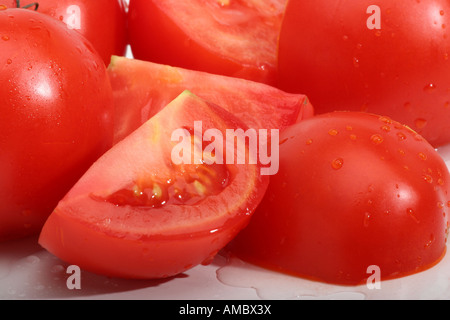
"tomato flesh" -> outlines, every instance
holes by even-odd
[[[450,177],[445,163],[432,147],[419,135],[408,128],[388,118],[370,114],[350,112],[337,112],[317,116],[286,129],[280,136],[280,169],[278,174],[272,177],[267,192],[249,224],[228,247],[244,260],[279,271],[329,283],[352,285],[362,284],[373,274],[366,272],[371,265],[379,267],[382,280],[404,276],[429,268],[440,260],[445,252],[449,226],[448,219],[450,212]]]
[[[175,165],[171,158],[171,149],[174,144],[171,140],[172,131],[178,128],[191,128],[194,121],[202,120],[204,129],[215,128],[222,132],[243,124],[228,112],[199,98],[188,92],[184,92],[159,113],[115,146],[96,162],[60,203],[47,221],[40,236],[39,243],[55,255],[86,270],[109,276],[128,278],[161,278],[175,275],[210,259],[234,237],[248,222],[255,208],[260,201],[267,187],[268,177],[260,175],[260,166],[251,164],[187,164]]]
[[[244,78],[274,84],[276,69],[277,43],[278,35],[285,6],[286,0],[255,1],[251,0],[211,1],[191,0],[187,1],[165,0],[131,0],[129,8],[129,35],[131,47],[135,57],[139,59],[191,69]]]
[[[301,94],[290,94],[266,85],[250,81],[180,68],[122,57],[113,57],[108,69],[114,93],[116,119],[115,142],[119,141],[125,137],[157,113],[176,97],[185,90],[189,90],[198,96],[210,102],[218,105],[240,118],[248,127],[256,129],[283,129],[290,125],[312,116],[314,112],[313,107],[306,96]]]

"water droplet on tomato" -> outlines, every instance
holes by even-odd
[[[405,134],[401,132],[399,132],[398,131],[397,136],[400,141],[405,140],[407,139],[405,138],[407,138]]]
[[[431,184],[432,182],[433,184],[433,178],[429,175],[424,175],[423,177],[425,181]]]
[[[7,59],[7,61],[6,61],[8,65],[11,64],[12,64],[12,60],[11,59]]]
[[[415,124],[418,129],[423,129],[427,124],[427,120],[420,118],[415,120]]]
[[[387,125],[383,125],[382,127],[381,125],[381,130],[386,131],[384,132],[389,132],[391,129],[391,127]]]
[[[434,84],[430,83],[431,84],[427,84],[424,88],[424,91],[428,93],[432,93],[436,90],[436,86]]]
[[[353,60],[353,66],[357,68],[360,66],[360,62],[358,58],[356,57],[354,57]]]
[[[334,129],[332,129],[327,133],[331,136],[335,136],[338,135],[339,131],[338,133],[338,130]]]
[[[376,145],[377,145],[381,144],[384,140],[384,139],[381,135],[377,134],[375,134],[371,136],[371,141]]]
[[[420,222],[416,216],[415,211],[413,209],[409,208],[406,211],[406,212],[408,215],[409,216],[417,223],[421,223]]]
[[[440,10],[440,14],[442,17],[445,13],[444,10]]]
[[[426,243],[424,247],[427,248],[428,248],[435,242],[435,238],[433,233],[432,235],[431,233],[430,238]]]
[[[331,164],[332,168],[336,170],[338,170],[342,168],[344,163],[344,160],[342,158],[338,158],[334,160],[333,160]]]
[[[11,40],[9,39],[11,38],[7,35],[5,35],[0,38],[5,41]]]
[[[370,222],[371,216],[372,215],[368,212],[366,212],[364,216],[364,220],[363,223],[364,227],[368,227]]]
[[[310,145],[314,142],[313,141],[312,139],[308,139],[306,142],[306,145]]]
[[[427,155],[425,153],[421,152],[419,152],[418,155],[421,160],[427,160]]]

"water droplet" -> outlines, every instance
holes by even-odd
[[[431,184],[432,182],[433,184],[433,178],[429,175],[424,175],[423,177],[425,181]]]
[[[420,222],[417,217],[416,218],[415,211],[413,209],[409,208],[406,211],[406,212],[408,215],[409,216],[417,223],[421,223]]]
[[[346,41],[350,38],[346,35],[345,35],[341,38],[345,41]]]
[[[364,216],[364,221],[363,223],[364,227],[368,227],[370,222],[371,216],[372,215],[368,212],[366,212]]]
[[[393,123],[392,119],[388,118],[390,117],[381,116],[380,118],[379,116],[379,120],[382,122],[386,124],[391,124]]]
[[[431,233],[430,238],[427,242],[424,247],[427,248],[428,248],[434,243],[435,239],[434,235],[432,234]]]
[[[440,15],[443,16],[444,16],[445,13],[444,10],[440,10]]]
[[[424,88],[423,90],[428,93],[432,93],[436,90],[436,86],[434,84],[430,83],[431,84],[427,84]]]
[[[8,35],[4,35],[0,38],[5,41],[11,40],[10,39],[10,37]]]
[[[342,158],[338,158],[334,160],[333,160],[331,164],[332,168],[336,170],[338,170],[342,168],[344,163],[344,160]]]
[[[8,65],[11,64],[12,64],[12,60],[11,59],[7,59],[7,61],[6,61]]]
[[[406,140],[406,135],[404,133],[400,132],[399,133],[398,131],[397,136],[400,141],[405,140]]]
[[[335,136],[338,135],[339,131],[338,133],[338,130],[334,129],[332,129],[327,133],[331,136]]]
[[[391,129],[391,127],[387,125],[383,125],[382,127],[381,125],[381,130],[386,131],[384,132],[389,132]]]
[[[354,57],[353,60],[353,66],[357,68],[359,67],[359,63],[360,63],[359,59],[356,57]]]
[[[418,129],[423,129],[427,124],[427,120],[420,118],[415,120],[415,124]]]
[[[373,134],[375,135],[372,135],[371,139],[372,143],[375,143],[373,144],[377,145],[381,144],[384,140],[382,136],[378,134]]]
[[[427,160],[427,155],[425,153],[421,152],[419,152],[418,155],[421,160]]]
[[[308,139],[306,142],[306,145],[310,145],[314,142],[313,141],[312,139]]]
[[[349,136],[351,140],[356,141],[357,140],[357,136],[354,134],[352,134]]]

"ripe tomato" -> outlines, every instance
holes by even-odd
[[[30,3],[38,3],[37,11],[51,16],[66,23],[69,28],[77,30],[91,42],[102,58],[105,64],[108,65],[112,55],[125,55],[127,42],[126,31],[126,5],[124,0],[52,0],[26,1],[22,0],[22,5],[26,6]],[[16,0],[0,0],[0,5],[5,5],[10,8],[17,7]],[[30,9],[35,9],[35,6],[31,6]]]
[[[388,116],[411,127],[436,147],[450,142],[450,59],[450,36],[448,32],[450,25],[450,2],[445,0],[413,1],[408,2],[387,0],[371,1],[367,0],[357,1],[321,0],[317,1],[289,1],[280,35],[279,54],[279,86],[286,91],[304,93],[310,98],[318,114],[338,110],[365,111]]]
[[[29,10],[19,9],[0,10],[0,160],[0,240],[38,233],[45,220],[62,197],[92,163],[111,146],[113,129],[112,115],[113,111],[112,90],[103,62],[91,45],[79,34],[66,28],[59,22],[47,16]]]
[[[230,247],[240,258],[280,271],[327,282],[350,285],[362,283],[371,275],[366,272],[370,266],[379,266],[382,279],[399,277],[428,268],[439,261],[445,252],[448,229],[448,216],[450,212],[450,177],[445,163],[432,146],[410,129],[388,118],[366,113],[348,112],[338,112],[320,115],[297,124],[285,130],[280,136],[280,173],[272,177],[266,194],[247,228],[239,234]]]
[[[187,89],[202,98],[218,105],[235,115],[251,128],[256,129],[282,129],[303,119],[313,116],[313,108],[306,96],[299,94],[288,94],[272,87],[263,84],[240,79],[216,75],[142,61],[114,56],[108,70],[114,92],[116,121],[115,142],[119,141],[125,137],[157,113],[182,92]]]
[[[195,121],[202,121],[202,129],[216,129],[223,133],[228,129],[244,128],[238,119],[219,107],[206,102],[186,91],[142,126],[111,149],[95,163],[59,204],[44,226],[39,241],[42,246],[65,261],[75,264],[86,270],[108,276],[130,278],[162,278],[175,275],[203,262],[207,262],[237,234],[248,222],[255,208],[260,201],[267,187],[268,178],[260,175],[260,165],[223,163],[176,164],[173,159],[173,131],[183,129],[194,139],[201,139],[195,131]],[[200,149],[198,140],[194,140],[193,152],[205,155],[206,149]]]
[[[176,0],[131,0],[129,8],[129,41],[135,58],[149,61],[219,74],[245,78],[273,84],[275,79],[276,67],[277,41],[285,6],[286,0],[273,0],[261,1],[247,0],[225,1],[221,0],[215,1],[191,0],[182,1]]]

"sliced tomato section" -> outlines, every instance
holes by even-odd
[[[290,94],[264,84],[235,78],[217,75],[138,60],[114,56],[108,70],[114,93],[116,118],[115,141],[119,141],[125,137],[154,115],[185,90],[189,90],[198,96],[225,109],[239,118],[251,128],[258,129],[282,129],[305,118],[310,118],[313,114],[313,108],[306,96],[301,94]]]
[[[277,42],[286,3],[286,0],[236,0],[230,1],[216,0],[212,1],[196,0],[131,0],[129,10],[129,37],[132,50],[135,58],[192,69],[238,77],[273,84],[276,78],[277,52]]]
[[[46,223],[40,236],[39,243],[56,256],[85,270],[109,276],[128,278],[162,278],[175,275],[210,259],[247,225],[255,208],[259,203],[268,185],[268,177],[260,175],[260,166],[256,164],[221,163],[210,159],[220,154],[222,150],[206,151],[198,130],[199,122],[203,133],[210,129],[225,136],[226,129],[246,128],[239,120],[223,109],[207,102],[186,91],[140,128],[116,145],[95,163],[59,204]],[[177,156],[192,151],[191,163],[179,163]],[[189,147],[182,152],[178,148],[184,139],[188,139]],[[237,156],[236,144],[231,150]],[[185,136],[174,135],[183,131]],[[223,154],[227,154],[228,146]]]

